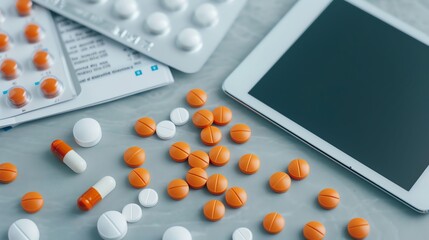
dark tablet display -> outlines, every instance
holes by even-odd
[[[327,8],[254,87],[248,93],[308,130],[408,191],[429,164],[429,47],[369,14],[344,1],[335,0]]]

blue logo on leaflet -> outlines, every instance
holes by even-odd
[[[135,76],[139,76],[143,74],[142,70],[136,70],[135,72]]]
[[[3,92],[4,95],[8,93],[8,90],[6,90],[4,91]]]
[[[152,67],[151,65],[151,70],[153,71],[157,71],[158,70],[158,66],[157,65],[153,65]]]

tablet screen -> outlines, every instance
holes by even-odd
[[[429,164],[429,47],[365,12],[344,1],[333,1],[326,9],[254,87],[248,93],[306,129],[382,175],[408,191]]]

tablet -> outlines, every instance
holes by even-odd
[[[346,168],[357,174],[419,212],[427,212],[429,208],[429,92],[429,37],[362,0],[300,0],[225,81],[223,88],[226,93],[277,125],[331,158]]]

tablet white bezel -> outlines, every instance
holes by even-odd
[[[325,9],[333,0],[300,0],[286,15],[234,71],[226,80],[223,85],[223,90],[229,95],[259,114],[300,139],[329,157],[344,167],[350,170],[381,189],[385,191],[419,212],[429,212],[429,166],[424,172],[413,186],[409,192],[335,147],[263,103],[249,94],[250,89],[256,84],[275,63],[293,44]],[[429,38],[423,33],[375,7],[367,2],[360,0],[345,0],[348,2],[418,40],[419,41],[429,46]]]

